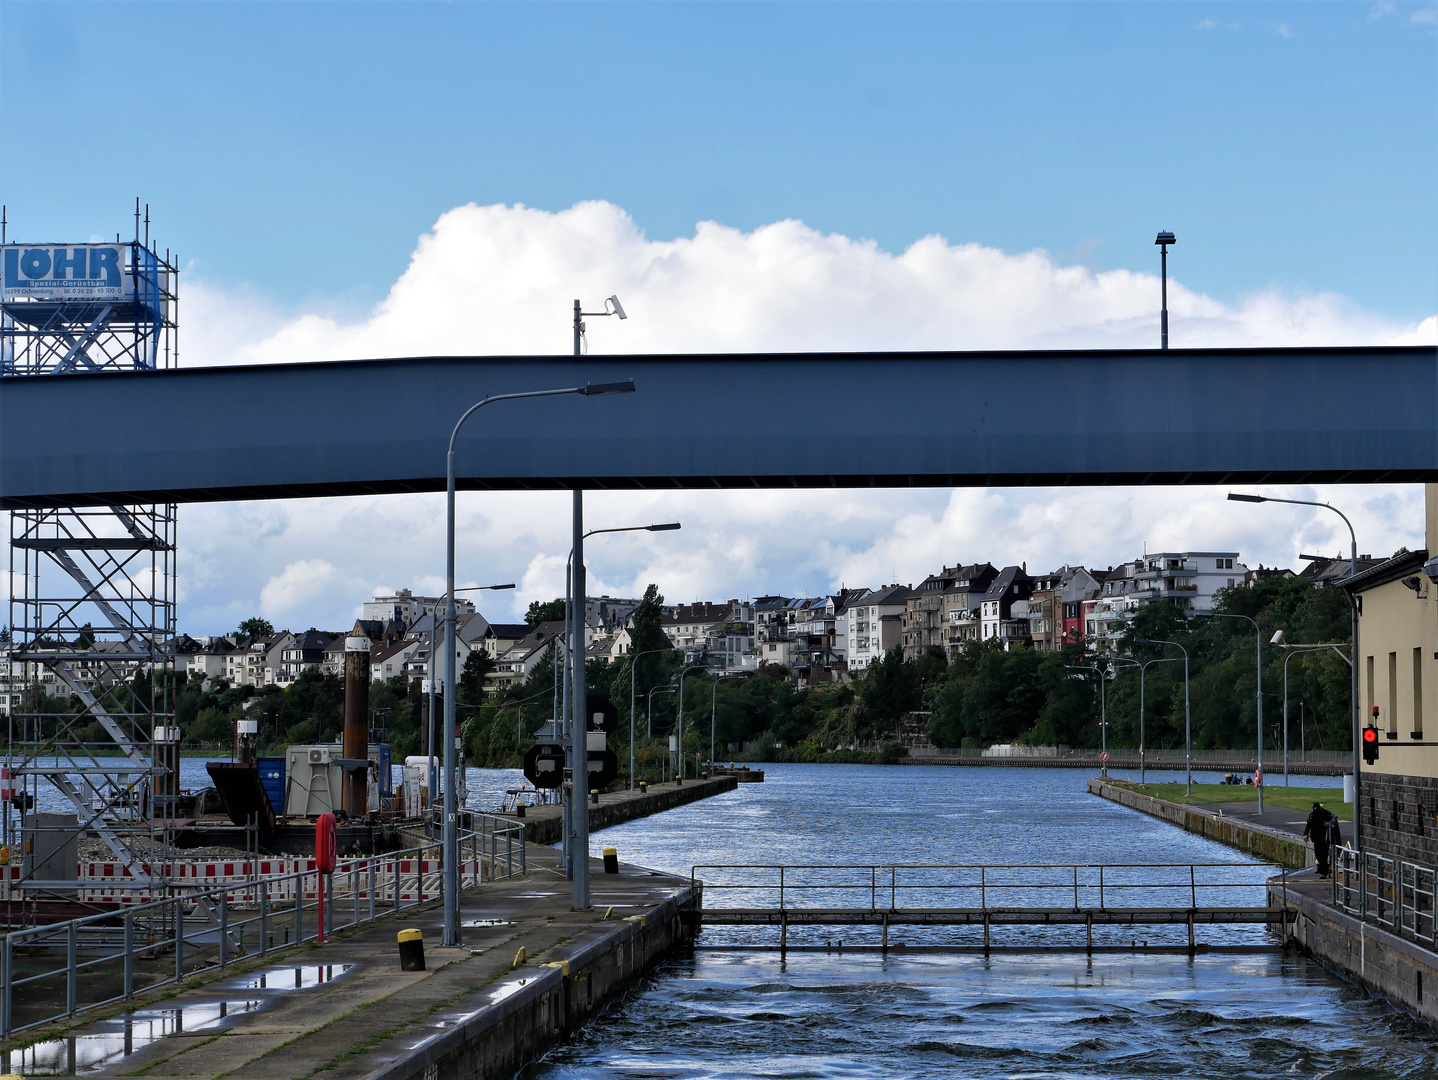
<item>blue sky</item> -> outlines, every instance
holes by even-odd
[[[0,110],[12,239],[73,240],[128,227],[130,199],[150,201],[160,242],[179,252],[200,280],[264,297],[283,308],[360,313],[383,296],[406,265],[417,237],[456,204],[516,202],[554,211],[591,198],[619,204],[655,240],[687,235],[708,218],[746,230],[787,217],[897,251],[930,232],[1015,252],[1044,247],[1065,263],[1151,271],[1158,228],[1178,233],[1172,273],[1225,303],[1260,289],[1339,292],[1366,309],[1414,321],[1438,308],[1438,220],[1432,200],[1438,142],[1438,77],[1432,4],[1085,3],[921,4],[9,3],[0,4]]]
[[[1157,346],[1157,230],[1179,235],[1169,268],[1176,345],[1343,344],[1432,340],[1437,329],[1438,3],[583,3],[0,3],[0,189],[14,241],[80,241],[130,229],[135,194],[150,202],[158,242],[181,256],[181,363],[229,363],[435,353],[567,351],[571,298],[621,294],[632,317],[591,327],[596,351]],[[1211,488],[595,494],[588,501],[594,525],[683,519],[683,532],[597,546],[589,568],[594,590],[636,595],[652,580],[675,602],[911,581],[953,562],[1111,565],[1147,549],[1237,550],[1247,562],[1298,566],[1297,553],[1343,548],[1334,515],[1295,508],[1258,514]],[[443,499],[417,495],[184,507],[181,518],[181,624],[190,633],[224,632],[254,613],[293,627],[346,625],[377,588],[439,588]],[[460,583],[518,581],[486,611],[502,619],[563,591],[568,500],[557,495],[461,495]],[[1332,499],[1355,519],[1364,552],[1422,544],[1421,493],[1412,485],[1269,489],[1269,493]]]

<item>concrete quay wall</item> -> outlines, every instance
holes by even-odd
[[[1421,1017],[1438,1024],[1438,955],[1428,948],[1353,917],[1331,905],[1323,895],[1311,895],[1307,887],[1295,889],[1291,878],[1287,893],[1272,879],[1268,887],[1270,906],[1286,906],[1299,912],[1292,929],[1297,941],[1315,960],[1337,973],[1383,995]],[[1327,893],[1328,883],[1317,883],[1321,893]]]
[[[1223,817],[1201,808],[1180,805],[1111,784],[1099,777],[1088,780],[1088,789],[1090,793],[1169,822],[1185,830],[1208,838],[1288,869],[1300,869],[1313,864],[1312,851],[1299,837],[1263,826]]]
[[[932,754],[916,754],[896,761],[901,765],[925,765],[1080,769],[1099,770],[1102,764],[1094,757],[1064,758],[1026,757],[962,757]],[[1194,761],[1194,771],[1250,773],[1256,768],[1254,760],[1236,760],[1230,761]],[[1289,772],[1295,775],[1339,776],[1351,771],[1351,767],[1335,764],[1310,762],[1305,764],[1290,763]],[[1108,763],[1109,769],[1139,769],[1141,764],[1138,758],[1114,757]],[[1150,759],[1145,766],[1151,770],[1183,770],[1183,761],[1157,761]]]
[[[545,952],[542,966],[519,968],[512,978],[528,978],[509,992],[502,991],[494,1002],[470,1015],[461,1023],[420,1043],[406,1057],[368,1075],[370,1080],[508,1080],[554,1044],[581,1026],[597,1008],[679,947],[689,944],[693,931],[682,924],[681,911],[692,903],[702,903],[702,891],[685,888],[644,915],[617,921],[588,934],[568,950],[561,948]]]
[[[600,796],[600,804],[589,805],[589,827],[591,832],[667,810],[736,789],[739,781],[733,776],[720,776],[709,779],[689,780],[680,785],[671,783],[650,785],[647,792],[619,792]],[[527,842],[537,844],[551,844],[561,840],[562,814],[558,806],[528,807],[524,820]],[[504,816],[517,820],[512,813]]]

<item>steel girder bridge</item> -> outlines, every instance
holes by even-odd
[[[485,395],[633,378],[638,393],[589,400],[578,396],[507,403],[468,427],[459,442],[460,486],[468,489],[871,487],[1366,482],[1418,482],[1438,479],[1438,350],[1430,346],[1106,351],[640,355],[607,358],[443,357],[34,376],[0,381],[0,509],[442,491],[446,438],[459,412]]]

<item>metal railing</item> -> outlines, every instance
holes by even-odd
[[[0,942],[0,1039],[80,1013],[130,999],[137,993],[177,982],[190,975],[319,937],[320,872],[308,870],[295,873],[222,882],[214,887],[75,919],[11,931]],[[350,929],[439,897],[442,889],[442,844],[433,843],[393,853],[340,860],[333,875],[325,875],[324,922],[327,933]],[[519,876],[526,871],[524,824],[475,814],[473,831],[461,834],[460,887]],[[63,949],[63,963],[50,959]]]
[[[1271,863],[1247,861],[1218,863],[1116,864],[789,864],[703,864],[691,868],[691,885],[702,884],[706,911],[725,906],[714,902],[727,895],[744,907],[794,910],[842,908],[875,912],[913,910],[994,910],[1039,909],[1068,910],[1149,907],[1196,909],[1202,907],[1238,907],[1228,902],[1235,889],[1255,892],[1259,907],[1265,905],[1264,882],[1277,868]]]
[[[1040,760],[1065,759],[1071,760],[1098,761],[1101,751],[1097,748],[1060,747],[1015,747],[1011,757],[1016,760],[1024,760],[1030,757]],[[1290,762],[1297,764],[1351,766],[1353,756],[1347,751],[1329,751],[1309,749],[1305,752],[1290,750]],[[1253,747],[1225,750],[1193,750],[1192,761],[1196,767],[1204,764],[1215,765],[1254,760]],[[910,748],[911,758],[937,757],[976,760],[984,758],[986,748],[944,748],[927,745],[917,745]],[[1181,766],[1186,760],[1184,747],[1146,750],[1144,757],[1150,768],[1166,763]],[[1139,761],[1138,748],[1110,746],[1110,752],[1114,760]]]
[[[1340,848],[1333,851],[1332,895],[1335,906],[1360,920],[1374,923],[1415,941],[1438,947],[1438,926],[1435,922],[1435,906],[1438,902],[1438,872],[1433,868],[1368,852],[1358,852],[1348,848]]]

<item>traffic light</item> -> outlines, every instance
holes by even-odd
[[[1370,765],[1375,763],[1379,755],[1379,736],[1378,729],[1370,724],[1362,730],[1363,755],[1366,763]]]

